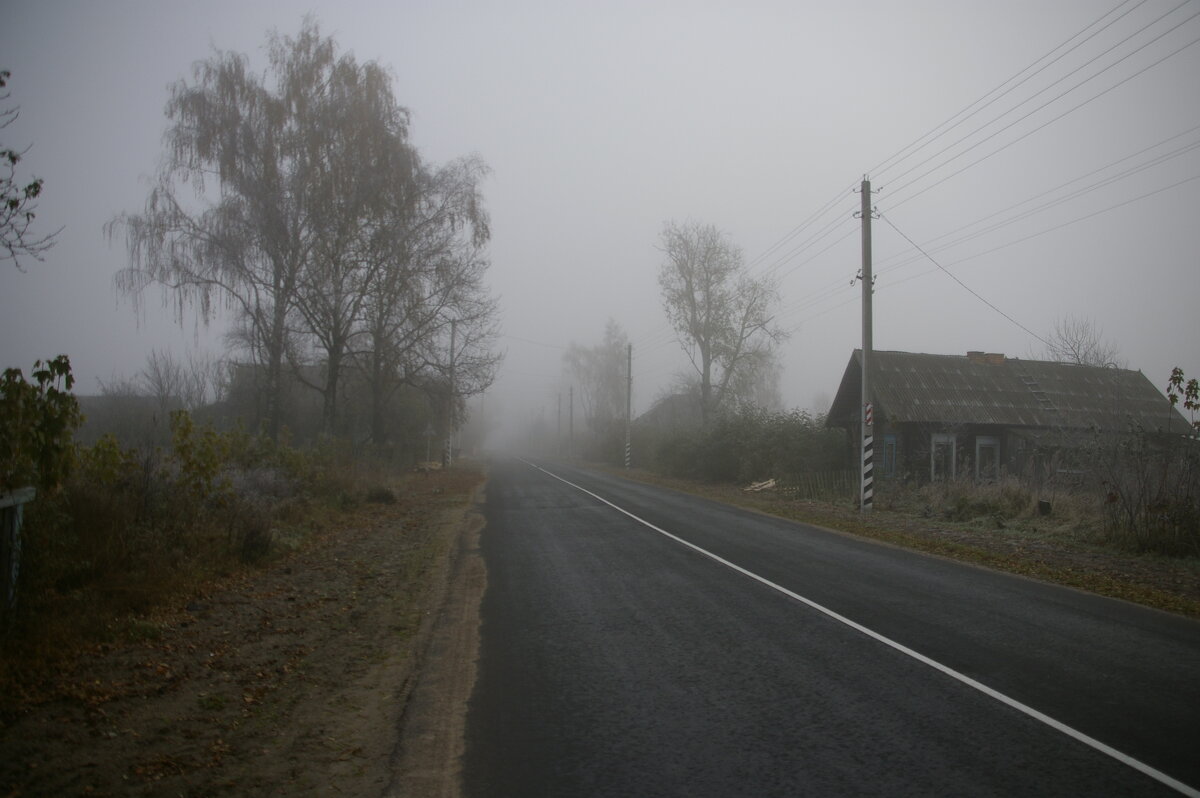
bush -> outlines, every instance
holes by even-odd
[[[0,377],[0,492],[33,485],[43,490],[53,490],[66,478],[72,463],[74,433],[82,421],[77,400],[70,392],[74,381],[67,355],[61,355],[48,362],[37,361],[32,372],[33,383],[27,382],[19,369],[6,369]]]
[[[280,529],[289,530],[285,545],[293,545],[306,528],[312,511],[309,496],[343,506],[355,491],[357,468],[346,448],[331,444],[313,452],[303,452],[236,430],[222,433],[195,423],[182,411],[171,417],[172,443],[170,450],[124,448],[111,436],[103,436],[90,446],[75,446],[70,459],[74,466],[63,479],[59,490],[45,492],[26,508],[20,602],[15,622],[25,631],[42,637],[45,624],[70,616],[87,629],[97,630],[122,613],[141,613],[200,579],[269,557]]]
[[[962,478],[926,484],[919,492],[928,514],[941,516],[950,521],[965,522],[983,518],[999,523],[1031,513],[1035,502],[1035,497],[1031,490],[1012,477],[995,482],[979,484],[968,478]]]
[[[743,483],[775,477],[786,477],[808,472],[838,470],[844,466],[844,439],[839,431],[826,429],[823,416],[813,416],[804,411],[770,412],[760,408],[743,407],[719,416],[706,427],[683,428],[662,434],[655,443],[651,467],[672,476],[718,482]]]
[[[389,488],[381,486],[377,486],[368,490],[365,497],[367,502],[371,503],[394,504],[397,500],[395,493]]]
[[[1139,431],[1099,450],[1096,458],[1104,475],[1104,523],[1106,536],[1112,543],[1131,550],[1178,556],[1200,556],[1200,442],[1193,438],[1160,439]]]

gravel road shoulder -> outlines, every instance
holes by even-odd
[[[398,503],[361,505],[297,552],[264,569],[247,571],[160,615],[138,621],[141,639],[97,646],[27,690],[20,702],[9,702],[0,725],[0,796],[123,795],[398,795],[397,766],[418,769],[428,783],[451,785],[408,794],[453,795],[457,755],[450,740],[462,740],[457,730],[447,726],[443,740],[420,723],[427,690],[413,690],[426,651],[433,657],[446,646],[444,629],[433,622],[448,596],[467,595],[448,581],[466,575],[480,594],[483,575],[469,566],[480,522],[474,508],[485,476],[480,472],[452,472],[412,478],[397,488]],[[474,658],[468,658],[448,694],[469,692]],[[417,747],[400,742],[402,726],[424,741]],[[439,680],[454,679],[437,668]]]

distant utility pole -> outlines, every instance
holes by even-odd
[[[869,180],[865,175],[861,185],[862,255],[862,326],[861,383],[862,387],[861,402],[861,452],[862,474],[860,494],[860,508],[863,513],[871,512],[873,501],[873,412],[869,383],[869,364],[872,357],[873,344],[872,337],[872,296],[873,292],[871,223],[873,211],[871,205],[871,189]]]
[[[558,457],[563,457],[562,422],[562,399],[560,390],[557,395],[557,421],[555,443],[555,452]]]
[[[574,457],[574,446],[573,435],[574,431],[573,424],[573,416],[574,406],[573,402],[574,392],[572,384],[569,390],[569,420],[568,425],[569,429],[568,442],[568,450],[567,454],[568,458]]]
[[[451,468],[453,459],[453,441],[455,426],[455,395],[456,385],[455,380],[456,320],[451,319],[451,326],[449,380],[449,397],[448,426],[444,459],[445,468]]]
[[[627,405],[626,431],[624,464],[626,469],[631,469],[631,437],[632,415],[632,342],[628,346],[628,360]]]

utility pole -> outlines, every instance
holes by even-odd
[[[862,282],[862,346],[861,361],[862,371],[861,382],[862,388],[861,403],[861,454],[862,474],[860,494],[860,508],[863,513],[871,512],[873,501],[873,412],[869,383],[869,365],[872,355],[872,298],[873,290],[871,221],[872,217],[870,181],[865,175],[861,185],[862,253],[862,270],[860,275]]]
[[[627,405],[626,432],[624,465],[627,470],[631,468],[631,438],[632,416],[632,342],[628,346],[628,360]]]
[[[562,399],[560,390],[557,395],[557,420],[555,444],[555,452],[558,457],[563,457],[562,426]]]
[[[455,373],[456,327],[456,320],[451,319],[451,326],[449,380],[449,408],[448,417],[449,421],[446,440],[446,448],[444,458],[444,464],[447,469],[452,466],[453,456],[453,442],[455,427],[455,405],[456,377]]]
[[[568,450],[567,454],[568,458],[574,457],[574,448],[573,435],[574,431],[573,424],[573,416],[574,406],[573,402],[574,390],[572,385],[569,390],[569,421]]]

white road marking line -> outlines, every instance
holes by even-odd
[[[988,686],[864,626],[816,602],[794,592],[698,546],[645,520],[608,500],[572,482],[529,461],[521,460],[526,464],[606,505],[654,531],[823,614],[988,696],[1118,761],[1191,798],[1200,798],[1200,791],[1136,759]]]

